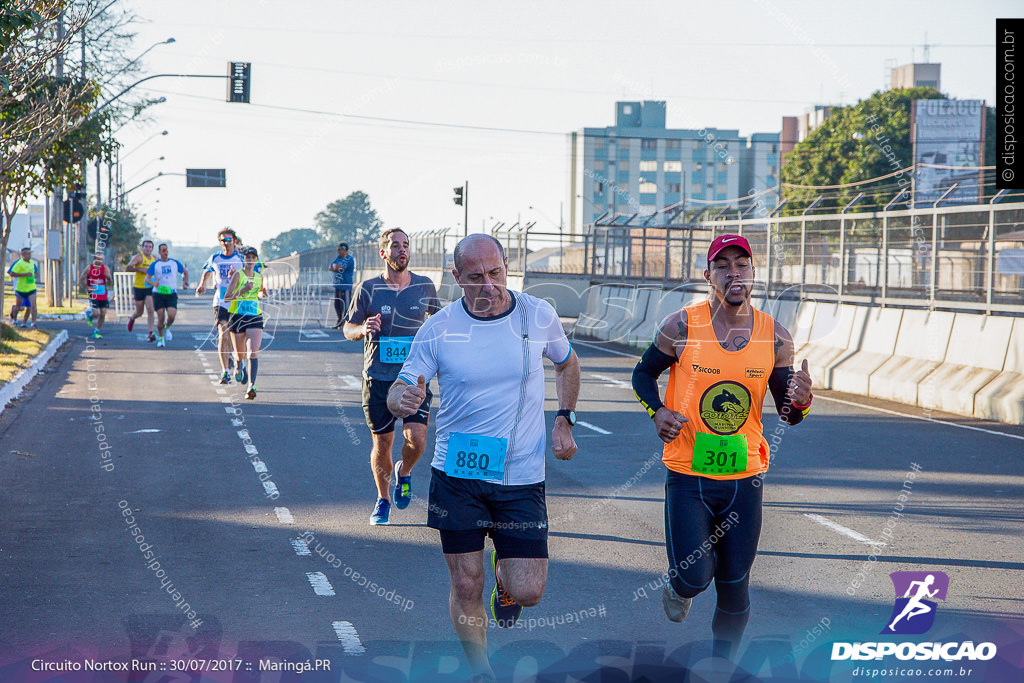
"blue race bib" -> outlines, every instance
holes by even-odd
[[[380,340],[380,361],[384,363],[404,363],[408,356],[413,337],[382,337]]]
[[[97,296],[101,296],[106,293],[106,289],[105,284],[95,284],[93,287],[93,294]]]
[[[508,439],[480,435],[451,432],[449,436],[447,450],[445,457],[445,473],[453,477],[469,479],[491,480],[503,478]]]
[[[258,305],[257,301],[244,300],[238,301],[237,313],[242,315],[255,316],[259,314]]]

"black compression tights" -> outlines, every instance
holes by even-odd
[[[715,655],[728,658],[741,638],[749,617],[750,606],[748,588],[749,572],[755,558],[761,526],[762,481],[758,476],[735,480],[717,480],[677,473],[670,470],[667,475],[665,512],[666,540],[671,586],[681,597],[693,597],[704,591],[714,578],[717,594],[717,605],[712,623]]]

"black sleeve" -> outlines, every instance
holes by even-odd
[[[801,409],[793,405],[788,395],[789,383],[794,373],[792,366],[785,367],[775,367],[769,377],[768,385],[773,397],[777,411],[782,421],[792,426],[801,422],[809,412],[809,405]]]
[[[652,419],[659,408],[664,405],[661,399],[657,381],[661,374],[674,365],[677,359],[661,351],[656,345],[652,344],[643,355],[634,369],[632,376],[632,384],[636,397],[644,407]]]

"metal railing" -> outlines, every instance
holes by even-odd
[[[584,272],[595,282],[661,284],[665,286],[703,282],[707,250],[716,235],[731,233],[742,234],[751,244],[760,285],[769,296],[789,294],[803,298],[874,304],[1024,314],[1024,203],[1014,203],[807,216],[769,217],[713,220],[672,225],[594,225],[584,241]],[[576,269],[550,268],[546,272],[577,273]]]

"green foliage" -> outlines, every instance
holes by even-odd
[[[112,269],[125,266],[131,258],[137,252],[143,236],[137,225],[137,219],[131,208],[115,209],[106,204],[90,207],[89,214],[89,220],[101,217],[103,222],[110,225],[110,235],[108,243],[108,247],[114,252],[109,264]],[[89,247],[94,248],[95,244],[90,240]]]
[[[368,195],[361,191],[355,191],[343,199],[334,201],[316,215],[315,220],[319,232],[327,244],[336,244],[343,241],[355,244],[376,240],[380,235],[383,223],[370,203]]]
[[[0,0],[0,52],[5,52],[22,33],[41,21],[40,14],[30,9],[21,9],[14,7],[6,0]],[[8,93],[10,89],[10,81],[7,74],[0,73],[0,93]]]
[[[913,148],[910,136],[910,117],[911,101],[918,99],[946,99],[945,95],[930,86],[877,92],[869,98],[849,107],[833,108],[830,116],[787,156],[781,175],[782,182],[798,185],[838,185],[859,182],[888,174],[913,165]],[[856,187],[830,191],[784,187],[784,197],[790,201],[785,213],[798,214],[821,193],[829,195],[818,207],[836,209],[849,203],[861,190]],[[891,180],[883,190],[861,201],[866,206],[887,203],[898,190],[894,189],[902,178],[909,179],[909,173]],[[855,139],[855,134],[864,138]]]
[[[322,246],[327,246],[320,234],[315,230],[308,228],[298,228],[283,232],[275,237],[265,241],[260,246],[259,251],[262,259],[269,260],[287,256],[294,252],[304,252]]]

